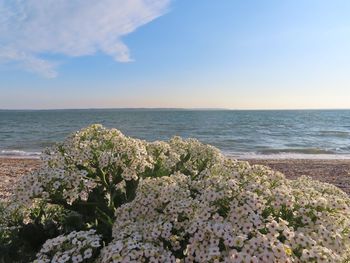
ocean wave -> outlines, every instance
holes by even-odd
[[[324,131],[319,131],[319,132],[318,136],[325,137],[329,137],[329,136],[333,137],[346,138],[350,136],[350,133],[347,131],[338,131],[326,130],[322,130]]]
[[[0,156],[6,157],[10,157],[27,158],[39,158],[42,152],[21,151],[23,150],[0,150]]]
[[[266,149],[258,151],[258,154],[272,154],[291,153],[310,154],[336,154],[336,152],[329,150],[322,149],[318,148],[287,148],[283,149]]]

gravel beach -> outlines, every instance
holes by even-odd
[[[12,192],[17,180],[23,175],[28,173],[35,169],[37,169],[40,165],[40,160],[36,159],[26,159],[4,158],[0,158],[0,200],[4,200],[4,199],[8,198],[11,193]]]
[[[274,170],[282,172],[286,177],[290,179],[294,179],[300,176],[304,175],[309,176],[313,178],[322,182],[333,184],[338,187],[344,191],[348,194],[350,194],[350,160],[338,159],[331,160],[311,159],[270,159],[256,159],[254,160],[246,160],[251,164],[259,164],[268,166]]]
[[[287,178],[294,179],[302,175],[306,175],[321,181],[333,184],[340,188],[347,193],[350,194],[350,160],[324,160],[304,159],[300,160],[296,159],[282,159],[278,160],[266,159],[253,159],[251,160],[244,160],[254,164],[259,164],[268,166],[275,170],[279,171],[285,174]],[[23,175],[39,167],[40,165],[40,160],[36,159],[26,159],[4,158],[0,158],[0,199],[3,200],[9,197],[18,179]]]

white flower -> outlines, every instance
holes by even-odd
[[[66,235],[62,235],[55,238],[47,240],[43,245],[41,249],[36,256],[37,256],[37,261],[41,260],[45,262],[68,262],[68,261],[76,263],[81,262],[85,259],[91,258],[96,248],[100,246],[100,236],[95,234],[95,230],[91,230],[87,231],[80,231],[78,232],[74,231]],[[84,255],[80,255],[81,251],[84,251]]]
[[[92,255],[92,250],[93,249],[89,248],[88,249],[84,251],[84,259],[87,259],[91,257]]]
[[[54,188],[57,189],[60,187],[61,183],[59,181],[55,181],[53,185]]]
[[[78,254],[79,255],[73,255],[72,258],[72,262],[74,263],[78,263],[83,261],[83,259],[82,255]]]

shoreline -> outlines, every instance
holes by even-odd
[[[257,164],[267,166],[274,170],[281,172],[289,179],[294,179],[302,175],[309,176],[319,181],[332,184],[338,187],[350,195],[350,159],[289,159],[249,158],[234,158],[239,161],[246,161],[253,165]],[[38,157],[20,156],[22,157],[8,156],[0,156],[0,200],[4,200],[9,197],[13,190],[17,180],[22,176],[40,167],[41,161]]]
[[[291,152],[269,153],[243,152],[229,152],[221,151],[225,156],[229,158],[246,161],[253,160],[321,160],[350,160],[350,153],[311,153]],[[0,153],[0,159],[34,159],[36,160],[41,158],[41,152],[26,151],[18,150],[2,150]]]
[[[0,154],[0,160],[4,159],[7,160],[5,159],[18,160],[40,160],[40,156],[1,156]]]

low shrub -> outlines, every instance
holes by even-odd
[[[350,259],[350,199],[346,194],[334,186],[302,177],[297,180],[287,180],[284,175],[262,166],[251,166],[247,163],[234,161],[222,155],[218,149],[191,139],[172,138],[168,141],[148,142],[127,137],[117,130],[104,128],[100,125],[93,125],[70,136],[63,142],[43,152],[43,166],[38,170],[22,178],[9,205],[1,215],[0,246],[23,253],[30,251],[28,244],[17,244],[24,228],[35,229],[38,240],[29,257],[37,262],[274,262],[345,262]],[[20,261],[8,252],[8,258]]]

